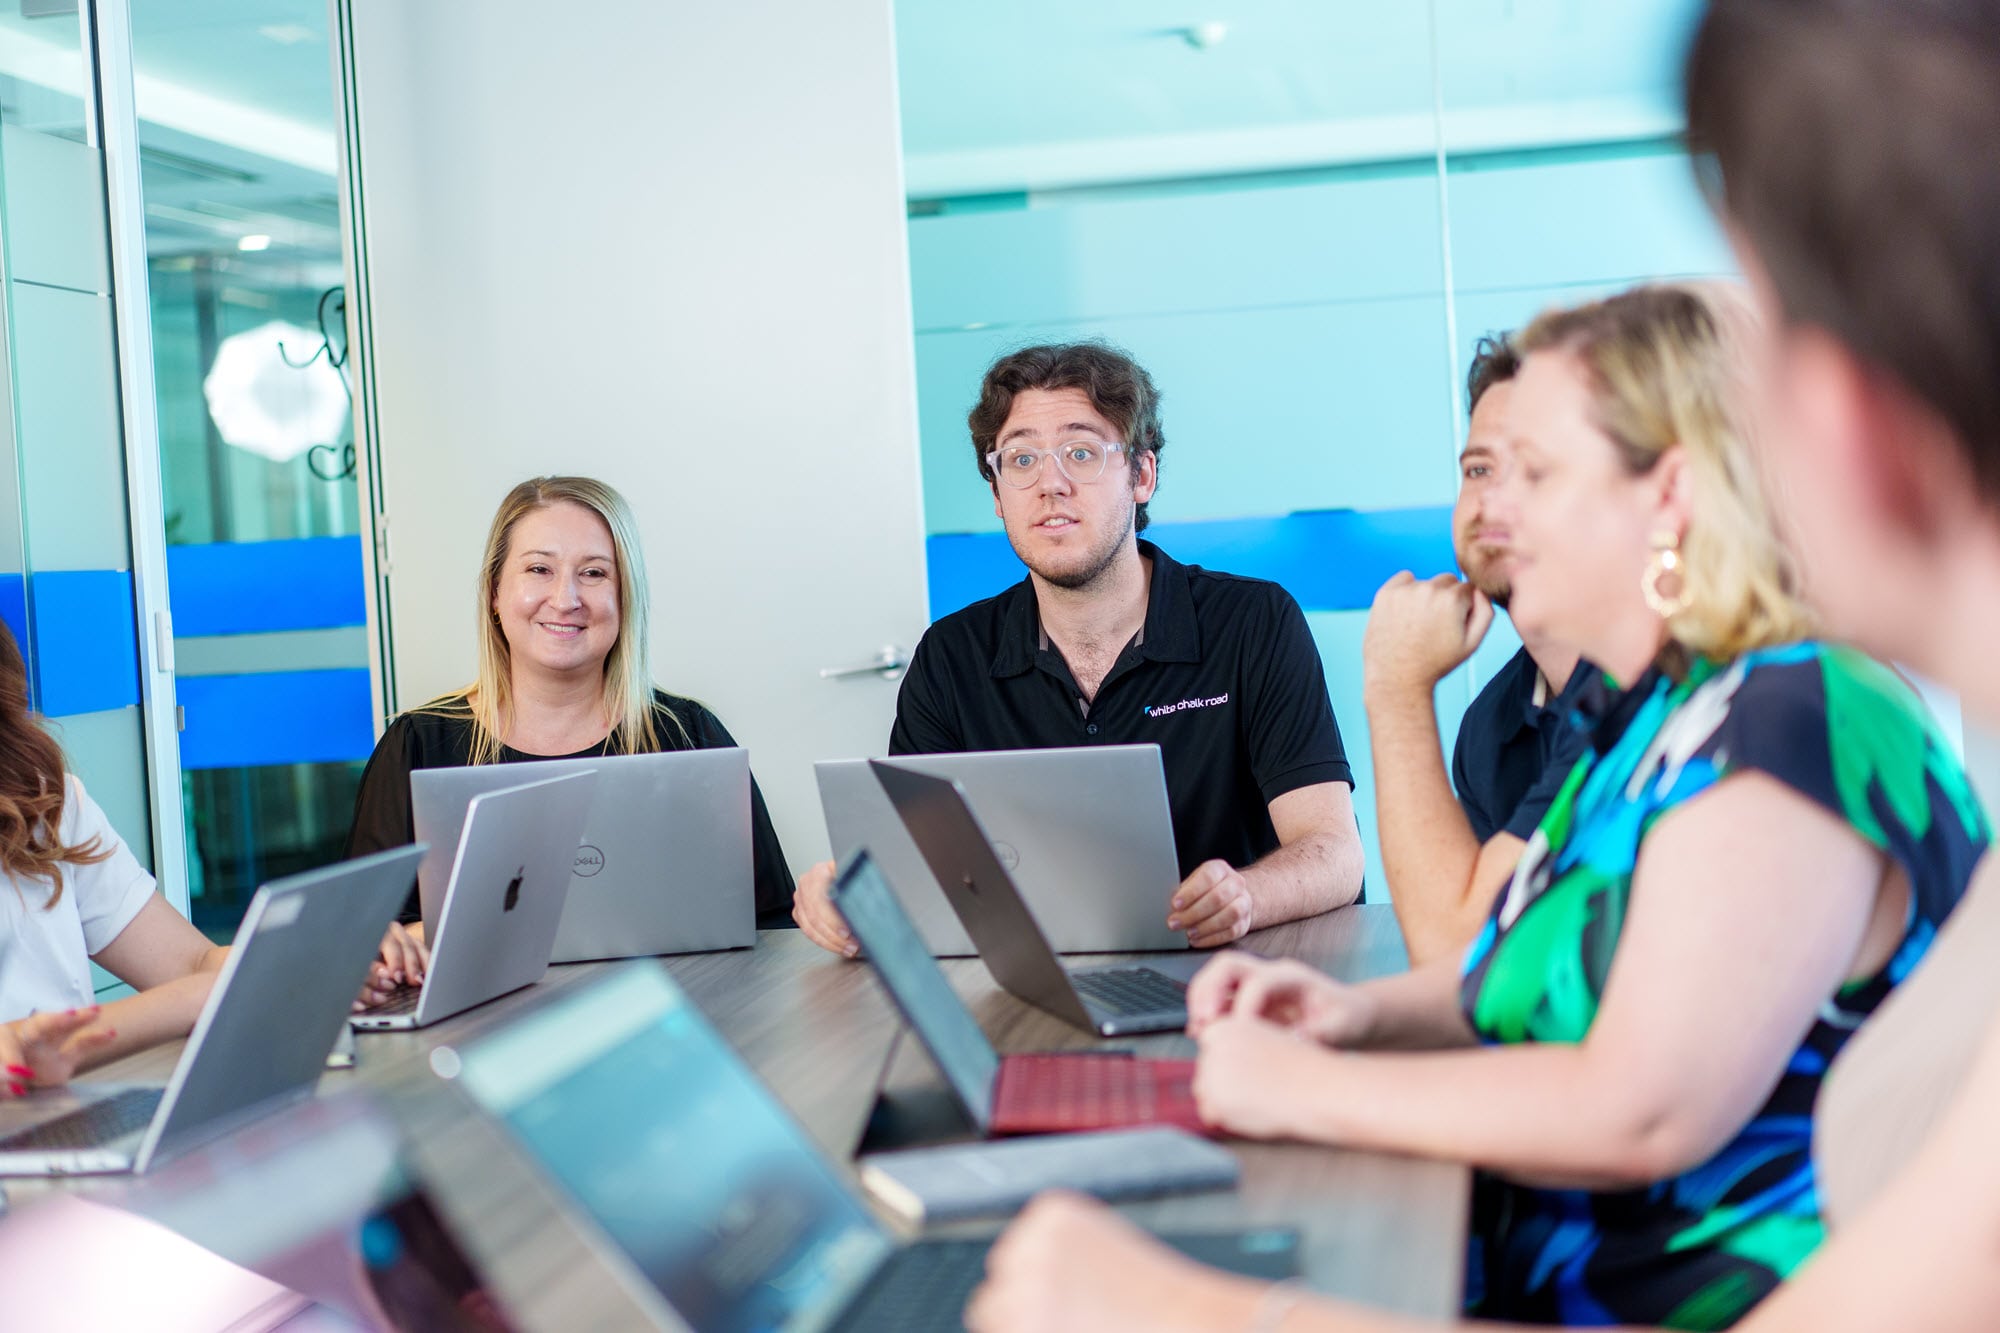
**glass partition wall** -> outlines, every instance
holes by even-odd
[[[327,8],[314,0],[272,0],[251,7],[225,0],[40,0],[0,8],[0,261],[4,262],[5,411],[0,424],[0,610],[29,659],[35,697],[95,800],[202,929],[224,940],[261,880],[338,858],[373,729],[348,390]]]
[[[186,720],[180,746],[194,920],[211,934],[227,935],[261,881],[339,858],[373,731],[347,357],[328,10],[323,0],[271,0],[251,6],[219,0],[131,0],[168,563],[172,576],[177,685]]]
[[[1179,558],[1281,581],[1302,604],[1318,641],[1356,784],[1372,886],[1382,885],[1359,657],[1362,628],[1376,587],[1399,568],[1427,575],[1453,568],[1449,523],[1464,423],[1463,375],[1480,335],[1521,325],[1542,307],[1654,276],[1726,273],[1729,257],[1698,199],[1680,140],[1677,70],[1699,1],[1443,0],[1403,5],[1223,0],[1163,23],[1159,5],[1028,0],[1002,7],[896,0],[932,614],[944,614],[1020,578],[971,457],[964,421],[984,365],[1001,350],[1037,341],[1104,336],[1132,351],[1159,382],[1167,443],[1150,533]],[[1465,704],[1518,645],[1502,618],[1480,653],[1437,692],[1447,747]]]
[[[156,871],[170,899],[185,907],[171,648],[159,510],[143,256],[136,227],[136,148],[122,4],[64,5],[49,0],[0,15],[0,368],[0,611],[28,663],[31,705],[47,718],[75,773],[141,862]]]

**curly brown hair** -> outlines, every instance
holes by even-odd
[[[993,485],[996,479],[986,461],[1009,417],[1017,394],[1032,390],[1078,389],[1087,394],[1093,409],[1120,431],[1131,475],[1136,479],[1141,475],[1143,454],[1151,453],[1157,462],[1165,443],[1158,412],[1159,394],[1149,374],[1126,352],[1100,340],[1031,346],[1001,356],[986,372],[977,401],[967,417],[980,476]],[[1133,531],[1143,531],[1148,523],[1147,504],[1137,504]]]
[[[30,710],[27,666],[10,630],[0,622],[0,869],[17,881],[45,878],[53,887],[45,907],[54,907],[63,893],[62,865],[101,863],[114,852],[94,837],[82,844],[63,844],[60,832],[66,797],[65,768],[61,749]]]

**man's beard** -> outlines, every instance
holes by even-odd
[[[1505,558],[1489,547],[1476,549],[1485,553],[1486,558],[1480,562],[1481,574],[1472,574],[1467,563],[1461,556],[1460,567],[1468,569],[1467,579],[1499,609],[1506,610],[1511,597],[1511,581],[1501,569]]]
[[[1115,561],[1127,538],[1133,531],[1136,506],[1127,507],[1123,525],[1079,567],[1054,571],[1039,567],[1022,552],[1020,544],[1014,544],[1015,552],[1035,575],[1051,586],[1071,591],[1087,588],[1103,575]]]

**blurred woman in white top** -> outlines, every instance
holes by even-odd
[[[66,773],[61,750],[29,709],[26,667],[12,634],[0,626],[0,880],[0,1096],[23,1096],[31,1087],[60,1085],[83,1069],[190,1032],[229,950],[212,944],[170,906],[76,778]],[[90,965],[94,961],[139,993],[101,1006],[95,1003]]]

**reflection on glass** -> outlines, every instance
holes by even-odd
[[[13,278],[17,262],[32,262],[40,256],[21,253],[35,243],[20,230],[31,223],[12,208],[8,181],[20,192],[45,187],[32,163],[20,159],[35,152],[20,136],[34,134],[81,141],[84,137],[87,76],[80,19],[75,12],[30,16],[25,5],[0,9],[0,241],[6,260],[0,269]],[[26,574],[28,569],[17,418],[19,388],[10,339],[18,337],[11,280],[0,294],[0,611],[31,668],[35,660],[32,624],[27,615]],[[10,178],[8,157],[17,158]]]
[[[182,745],[194,918],[212,936],[226,939],[259,881],[338,858],[367,744],[333,745],[307,725],[337,678],[367,671],[359,593],[332,606],[308,589],[362,585],[343,296],[327,7],[316,0],[268,0],[251,8],[218,0],[133,0],[132,15],[167,538],[170,554],[182,701],[190,710]],[[269,586],[272,568],[297,571],[297,585]]]
[[[88,86],[78,6],[9,4],[0,9],[0,122],[21,130],[79,139],[84,136],[86,117],[84,99]]]

